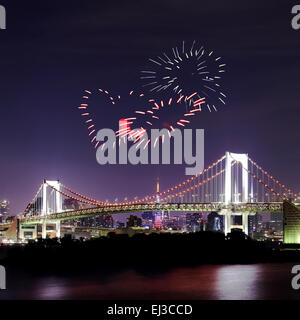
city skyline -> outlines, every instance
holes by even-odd
[[[218,52],[227,64],[224,86],[228,97],[227,104],[216,113],[202,112],[191,127],[205,129],[205,165],[209,164],[227,151],[242,153],[247,151],[263,168],[268,168],[281,181],[296,191],[300,191],[298,166],[300,155],[296,147],[300,137],[297,127],[299,93],[297,89],[297,74],[299,47],[299,33],[291,28],[290,4],[273,4],[271,12],[268,4],[239,4],[235,1],[222,5],[214,1],[204,7],[199,4],[168,1],[163,5],[158,2],[150,4],[120,4],[118,8],[107,3],[99,5],[95,0],[88,9],[80,2],[70,7],[55,1],[47,10],[35,0],[16,6],[3,1],[8,13],[7,30],[1,31],[0,38],[3,46],[0,63],[2,72],[1,87],[2,116],[0,125],[2,153],[0,163],[2,182],[0,190],[0,199],[9,199],[11,215],[23,212],[43,179],[59,180],[73,189],[100,200],[142,197],[147,194],[155,194],[155,180],[159,175],[162,190],[181,182],[185,166],[123,166],[103,167],[97,164],[95,153],[90,146],[86,131],[76,110],[84,89],[104,87],[115,93],[124,94],[133,88],[141,91],[140,72],[150,58],[179,45],[183,40],[191,44],[194,40]],[[103,99],[101,103],[101,111],[96,115],[99,127],[115,127],[117,123],[116,110]],[[121,106],[120,115],[130,107],[130,100],[125,99]],[[244,6],[248,8],[247,16],[256,16],[255,22],[246,18]]]
[[[300,5],[292,1],[214,0],[132,0],[18,1],[0,0],[0,147],[0,300],[22,301],[23,307],[16,309],[22,318],[28,311],[28,300],[74,300],[78,306],[67,310],[83,317],[99,315],[150,318],[166,315],[196,317],[204,312],[242,317],[233,300],[245,310],[243,300],[258,300],[260,309],[250,308],[260,316],[263,301],[268,300],[266,311],[269,317],[278,310],[270,305],[269,300],[300,300],[300,195],[299,105]],[[83,308],[77,303],[85,300]]]

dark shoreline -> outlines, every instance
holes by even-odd
[[[198,233],[176,234],[137,234],[133,236],[111,234],[107,237],[82,241],[74,240],[70,238],[38,240],[24,245],[16,245],[5,247],[0,247],[0,256],[5,253],[5,257],[0,258],[0,264],[15,269],[20,269],[36,273],[55,273],[74,272],[86,270],[106,270],[110,272],[130,268],[148,270],[153,273],[157,268],[161,273],[162,269],[168,269],[176,267],[191,267],[206,264],[246,264],[280,262],[300,262],[300,249],[299,245],[289,246],[273,242],[261,242],[253,240],[240,233],[232,233],[227,237],[221,232],[199,232]]]

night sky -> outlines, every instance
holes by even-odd
[[[184,165],[180,166],[100,166],[96,161],[95,152],[90,145],[87,130],[76,108],[80,103],[84,89],[105,88],[116,95],[126,93],[131,89],[142,90],[140,75],[148,60],[181,44],[183,40],[191,44],[193,40],[218,53],[227,65],[223,83],[223,87],[228,97],[226,106],[221,107],[218,112],[201,112],[191,127],[205,129],[205,164],[209,165],[227,151],[248,153],[255,161],[296,192],[300,192],[300,174],[299,169],[300,151],[299,104],[300,32],[291,28],[291,11],[294,1],[234,1],[208,0],[96,1],[7,1],[1,0],[7,11],[7,30],[0,30],[0,101],[1,107],[0,130],[1,147],[0,168],[0,199],[7,198],[11,203],[11,215],[21,212],[32,199],[43,179],[60,179],[64,184],[81,193],[102,200],[146,195],[154,193],[156,176],[160,177],[162,189],[184,180]],[[94,114],[99,129],[105,127],[115,129],[118,120],[133,107],[126,99],[117,107],[111,106],[103,96]]]

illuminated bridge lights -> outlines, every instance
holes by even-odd
[[[110,203],[94,199],[75,191],[59,182],[47,185],[54,196],[43,194],[43,183],[32,201],[27,207],[21,220],[21,224],[29,224],[40,223],[44,221],[54,221],[69,220],[100,215],[149,211],[187,212],[192,211],[200,212],[223,211],[230,212],[235,214],[239,213],[272,212],[279,212],[283,210],[283,202],[290,196],[296,196],[293,192],[259,166],[245,154],[227,153],[198,174],[183,181],[158,194],[148,195],[138,200],[135,196],[134,201],[126,201],[119,203]],[[64,199],[69,199],[71,203],[75,203],[77,207],[73,206],[56,211],[57,201],[62,204]],[[44,208],[46,202],[50,209],[42,212],[40,208]],[[228,177],[228,172],[232,172],[232,179]],[[158,195],[161,203],[155,203]],[[54,201],[52,207],[50,201]]]
[[[27,217],[21,219],[21,224],[28,224],[39,223],[44,220],[51,221],[63,220],[78,219],[76,218],[91,217],[106,214],[113,214],[137,212],[150,211],[158,211],[181,212],[198,211],[203,212],[220,211],[226,209],[232,212],[280,212],[284,209],[282,203],[246,203],[226,205],[222,203],[174,203],[170,204],[166,203],[161,203],[159,204],[141,204],[129,206],[103,207],[99,207],[63,212],[40,217],[39,216]]]

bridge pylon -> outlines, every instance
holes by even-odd
[[[61,184],[59,180],[53,181],[48,180],[44,180],[42,186],[42,205],[41,216],[44,216],[49,214],[62,212],[62,195],[59,191],[61,190]]]
[[[248,154],[240,154],[228,152],[226,152],[225,165],[225,203],[228,204],[235,202],[239,202],[237,198],[233,200],[232,191],[233,187],[232,180],[232,164],[234,161],[241,164],[242,168],[242,183],[241,202],[246,203],[248,202]]]
[[[226,152],[225,157],[225,191],[224,189],[225,196],[225,204],[229,205],[233,203],[247,203],[248,201],[248,154],[239,154],[230,152]],[[231,208],[221,210],[220,214],[224,216],[224,233],[226,234],[230,233],[233,226],[231,222],[232,216],[237,215],[242,216],[242,226],[235,226],[241,228],[245,234],[248,234],[248,217],[249,213],[245,212],[232,212]],[[233,161],[242,166],[241,181],[241,199],[237,196],[233,197],[233,190],[234,188],[238,194],[237,188],[238,176],[233,186],[232,175],[233,173],[232,168]]]
[[[257,213],[253,212],[235,212],[231,210],[233,209],[227,208],[226,209],[222,209],[219,213],[219,214],[224,216],[224,231],[225,235],[226,235],[231,232],[232,228],[238,228],[242,229],[244,233],[248,235],[249,231],[248,226],[248,219],[249,215],[254,215]],[[241,216],[242,218],[242,224],[237,226],[232,224],[232,217],[235,216]]]

